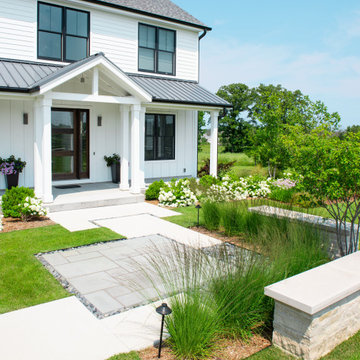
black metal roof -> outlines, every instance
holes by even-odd
[[[30,62],[18,60],[4,59],[0,59],[0,91],[30,91],[30,89],[34,87],[37,82],[41,81],[64,67],[62,65],[58,65],[43,63]]]
[[[121,71],[118,67],[105,57],[104,53],[99,53],[68,65],[63,65],[8,59],[0,59],[0,91],[28,92],[29,93],[37,91],[45,84],[66,74],[70,71],[80,67],[98,57],[102,57],[115,66]],[[163,77],[124,73],[132,81],[152,96],[152,102],[158,102],[223,107],[228,107],[232,106],[228,102],[200,86],[197,82],[193,81]]]
[[[203,23],[181,8],[171,1],[169,0],[83,0],[83,1],[101,4],[105,6],[110,6],[118,8],[122,10],[134,12],[176,22],[197,27],[202,29],[211,30],[211,28],[207,26]]]
[[[201,105],[228,107],[232,105],[223,99],[207,90],[194,81],[183,80],[135,74],[128,74],[129,77],[153,97],[153,102],[162,102],[175,103]]]

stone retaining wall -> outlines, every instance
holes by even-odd
[[[308,360],[316,360],[327,354],[337,346],[360,330],[360,251],[342,258],[271,285],[265,288],[265,294],[275,300],[273,344],[290,354]]]

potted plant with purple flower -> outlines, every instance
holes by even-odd
[[[21,160],[20,158],[16,159],[14,155],[9,156],[11,157],[5,158],[1,158],[0,156],[0,173],[4,175],[5,175],[5,181],[7,189],[11,189],[13,187],[18,186],[19,175],[23,170],[26,165],[26,162]]]

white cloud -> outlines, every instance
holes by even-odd
[[[298,89],[307,94],[313,99],[319,99],[325,102],[331,111],[339,111],[344,119],[344,123],[353,123],[356,119],[360,119],[360,93],[360,56],[343,56],[335,55],[329,51],[320,52],[316,51],[305,53],[299,53],[295,47],[285,46],[270,46],[262,44],[240,44],[236,39],[225,41],[209,38],[202,43],[201,50],[201,68],[200,79],[202,84],[214,92],[222,85],[239,82],[244,83],[252,87],[264,83],[280,84],[292,90]],[[328,103],[332,99],[336,99],[337,108],[333,108],[332,104]],[[349,115],[349,101],[352,106],[353,117]],[[341,108],[343,98],[344,108]]]

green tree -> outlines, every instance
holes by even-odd
[[[252,152],[255,156],[263,165],[268,167],[269,176],[275,177],[278,170],[282,170],[289,166],[290,160],[290,156],[284,136],[289,133],[289,129],[295,126],[299,127],[300,131],[307,133],[320,124],[325,123],[333,127],[339,122],[339,115],[336,113],[330,114],[325,105],[321,102],[312,102],[308,97],[303,95],[299,90],[294,91],[290,91],[278,85],[265,85],[261,84],[255,91],[256,95],[254,105],[250,108],[249,115],[254,121],[258,122],[258,126],[255,132],[253,132],[253,141]]]
[[[247,85],[240,83],[236,83],[224,86],[223,86],[218,90],[217,95],[231,103],[234,107],[232,109],[227,111],[219,121],[219,135],[221,143],[224,147],[224,152],[234,152],[232,153],[243,152],[251,146],[250,134],[254,126],[251,121],[245,119],[254,101],[254,92]]]
[[[206,113],[203,111],[198,111],[198,151],[201,151],[201,146],[204,142],[204,135],[206,131],[206,127],[205,129],[206,124],[205,115]]]
[[[323,124],[309,133],[302,132],[300,128],[293,128],[292,136],[287,137],[286,141],[291,153],[291,165],[301,175],[303,188],[314,197],[322,207],[324,207],[335,221],[336,227],[337,242],[341,256],[357,251],[359,242],[359,228],[355,225],[360,219],[360,133],[347,133],[342,140],[331,130],[331,126]]]

